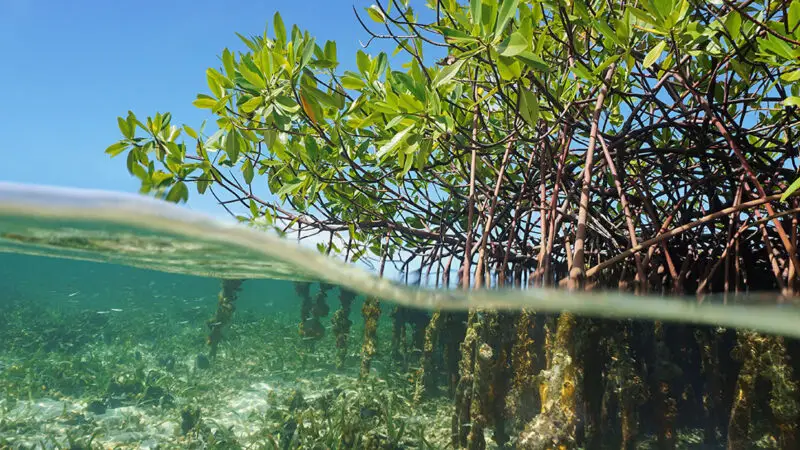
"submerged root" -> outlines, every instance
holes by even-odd
[[[728,426],[728,450],[750,448],[757,430],[770,435],[770,440],[775,441],[780,448],[796,448],[797,421],[800,416],[800,404],[798,400],[798,388],[792,368],[789,364],[785,341],[780,337],[762,335],[748,331],[739,333],[737,344],[734,350],[734,357],[742,363],[736,384],[735,395]],[[770,429],[758,430],[752,419],[754,409],[761,400],[758,395],[757,385],[758,381],[768,381],[770,390],[769,408],[774,421]]]
[[[362,307],[362,315],[364,319],[364,338],[361,351],[362,357],[360,371],[360,378],[363,379],[367,378],[370,372],[372,360],[377,353],[377,330],[378,322],[381,313],[379,301],[373,297],[368,297],[365,301]]]
[[[477,350],[475,361],[475,370],[473,378],[472,393],[470,412],[471,425],[467,439],[467,448],[470,450],[484,450],[486,446],[484,431],[489,422],[491,412],[488,407],[489,403],[489,393],[491,386],[491,368],[494,355],[491,346],[484,342]]]
[[[216,356],[218,350],[218,346],[222,338],[222,330],[231,323],[235,307],[235,302],[237,298],[237,294],[244,280],[238,279],[226,279],[222,281],[222,287],[218,297],[218,306],[214,317],[206,323],[211,331],[206,341],[210,348],[210,355],[212,358]]]
[[[541,392],[542,411],[525,428],[520,437],[519,448],[534,450],[542,450],[552,448],[571,448],[575,446],[578,419],[577,406],[577,389],[580,373],[574,357],[575,352],[577,320],[572,313],[562,313],[558,319],[556,334],[550,354],[549,368],[539,373],[543,380]]]
[[[474,380],[475,358],[482,326],[482,314],[476,310],[471,310],[469,315],[466,334],[460,346],[461,356],[459,363],[459,379],[456,386],[455,405],[452,428],[454,448],[466,447],[471,425],[471,412]]]
[[[443,319],[441,311],[434,311],[428,324],[425,328],[424,340],[420,362],[420,367],[416,375],[416,383],[414,397],[415,402],[420,402],[422,399],[431,395],[435,389],[435,378],[433,357],[439,338],[440,329],[442,326]]]
[[[352,303],[357,295],[353,292],[343,288],[340,291],[340,308],[334,314],[331,320],[332,330],[335,336],[336,342],[336,352],[337,356],[336,365],[337,369],[343,369],[346,360],[348,349],[348,343],[349,335],[352,324],[350,317],[352,307]]]
[[[510,390],[507,400],[508,415],[516,420],[518,424],[524,424],[530,421],[541,408],[540,401],[536,387],[536,377],[535,366],[537,362],[538,354],[533,334],[535,325],[534,321],[535,317],[533,312],[524,309],[519,315],[513,328],[515,338],[511,353],[511,364],[512,378]]]

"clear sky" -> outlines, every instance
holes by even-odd
[[[0,180],[132,192],[138,192],[139,181],[128,174],[122,157],[111,159],[103,153],[106,147],[121,137],[115,119],[131,110],[142,118],[157,112],[172,112],[174,124],[198,125],[210,114],[191,105],[197,93],[207,92],[205,68],[220,66],[218,58],[224,48],[243,50],[244,46],[235,34],[251,35],[262,33],[267,24],[271,34],[273,13],[279,10],[288,28],[295,23],[321,41],[336,40],[342,69],[352,69],[360,40],[369,38],[356,21],[352,7],[361,12],[372,3],[366,0],[223,1],[185,0],[120,2],[79,0],[72,2],[33,0],[0,0],[0,53],[6,62],[0,72],[0,99]],[[195,193],[189,203],[190,207],[219,216],[225,214],[212,197],[201,197]],[[370,46],[372,52],[392,46]]]

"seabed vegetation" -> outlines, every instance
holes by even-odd
[[[449,417],[445,399],[419,404],[413,402],[414,385],[408,382],[411,373],[389,365],[390,326],[380,327],[375,336],[386,350],[375,355],[370,373],[361,377],[358,348],[345,352],[333,336],[310,343],[297,333],[296,315],[285,312],[240,311],[225,325],[224,339],[209,342],[209,336],[219,336],[218,313],[194,301],[178,298],[159,302],[129,300],[120,311],[85,309],[79,302],[55,308],[22,298],[0,303],[0,343],[0,448],[230,448],[296,449],[301,448],[444,448],[449,438]],[[232,280],[222,281],[222,293],[229,296]],[[227,312],[227,301],[220,301],[220,307]],[[352,331],[360,333],[360,323]]]
[[[798,416],[797,359],[798,341],[717,327],[582,318],[570,314],[538,315],[530,311],[431,312],[384,304],[323,283],[293,282],[297,297],[266,306],[247,304],[245,308],[232,308],[238,293],[257,281],[221,280],[217,306],[204,299],[180,298],[139,299],[129,296],[115,308],[101,310],[77,300],[49,304],[11,295],[0,306],[0,390],[0,448],[152,448],[364,449],[525,448],[719,448],[723,442],[739,442],[739,448],[793,448]],[[328,301],[342,302],[339,314],[326,314]],[[350,317],[344,313],[360,305],[363,317]],[[309,312],[306,299],[312,298],[316,313]]]

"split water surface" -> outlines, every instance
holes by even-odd
[[[459,432],[453,406],[465,325],[476,308],[518,327],[522,310],[544,315],[531,320],[531,329],[546,330],[555,315],[568,310],[587,323],[583,339],[618,339],[626,333],[608,323],[670,323],[669,340],[696,338],[691,345],[675,345],[707,368],[703,344],[773,350],[773,340],[730,344],[740,338],[724,330],[750,330],[787,340],[788,355],[800,333],[800,308],[771,294],[683,299],[534,289],[472,292],[402,286],[262,231],[216,221],[184,209],[143,198],[110,193],[0,184],[0,448],[452,448],[453,434]],[[675,363],[684,384],[702,386],[669,394],[675,401],[675,446],[707,449],[709,421],[730,422],[730,408],[703,408],[711,379],[708,371],[695,374]],[[501,440],[507,448],[526,448],[525,431],[546,402],[541,392],[530,394],[539,403],[530,411],[516,404],[526,394],[514,392],[509,381],[504,406],[485,433],[489,448],[497,444],[498,427],[510,435]],[[608,363],[584,366],[581,380],[602,380],[603,423],[584,407],[578,421],[595,434],[598,426],[615,427],[625,408],[606,398],[620,374],[655,373],[652,368],[613,366],[619,355],[609,354]],[[782,421],[766,393],[767,407],[757,402],[749,412],[755,424],[760,413],[768,423],[754,427],[748,436],[754,447],[780,448],[782,437],[769,424]],[[656,425],[647,425],[651,417],[639,411],[639,447],[658,446]],[[737,379],[718,378],[720,403],[736,395]],[[621,432],[609,430],[603,438],[576,443],[582,447],[616,445]],[[637,403],[644,406],[655,394],[646,375]],[[647,357],[631,342],[629,357],[647,367]],[[726,425],[713,425],[714,441],[725,442]],[[769,364],[797,365],[790,357],[778,355]],[[498,346],[490,356],[498,368],[503,365]],[[509,336],[507,360],[511,364],[515,337]],[[582,398],[590,399],[592,384],[584,381]],[[550,371],[544,349],[537,364]],[[531,383],[541,383],[544,375],[531,375]],[[747,364],[733,357],[738,371]],[[721,415],[715,419],[703,416],[703,411]],[[510,378],[516,369],[501,369]],[[797,391],[784,394],[795,400]]]

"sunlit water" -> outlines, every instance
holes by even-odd
[[[554,290],[464,292],[406,287],[262,231],[221,222],[174,205],[130,195],[16,185],[0,183],[0,387],[0,448],[60,448],[93,442],[132,448],[178,448],[201,441],[221,447],[290,448],[295,419],[288,419],[297,407],[321,412],[304,425],[337,430],[380,423],[379,438],[389,440],[399,431],[386,426],[386,416],[408,424],[401,437],[404,442],[447,442],[450,409],[446,397],[415,410],[411,400],[413,388],[396,388],[416,369],[413,361],[398,365],[388,357],[390,336],[389,313],[394,306],[462,311],[475,307],[552,312],[568,310],[590,317],[649,319],[749,329],[800,338],[800,309],[769,294],[720,299],[637,297],[615,293],[580,294]],[[335,350],[329,319],[338,306],[338,289],[329,290],[325,336],[315,344],[298,336],[299,300],[293,284],[297,280],[313,281],[312,296],[322,281],[360,293],[349,316],[353,321],[345,367],[335,368]],[[217,361],[206,360],[208,321],[216,311],[220,279],[247,279],[237,299],[234,320],[225,331]],[[379,352],[372,366],[375,378],[357,381],[363,325],[359,313],[365,295],[381,298],[383,312],[378,332]],[[320,448],[344,445],[320,431]],[[191,410],[200,406],[202,427],[192,428]]]

